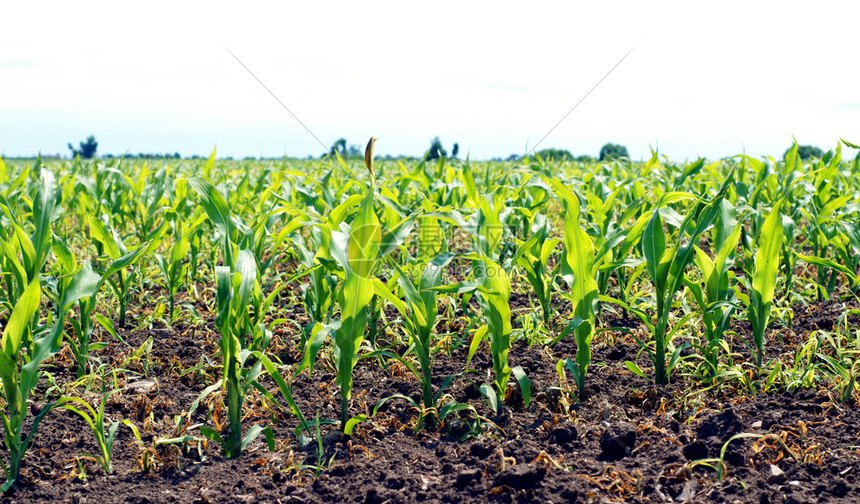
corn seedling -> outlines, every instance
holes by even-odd
[[[525,241],[520,243],[511,263],[521,267],[525,271],[527,279],[540,305],[544,324],[549,324],[550,316],[552,312],[551,301],[553,290],[553,272],[548,270],[549,258],[560,241],[558,238],[550,238],[550,224],[547,217],[537,212],[533,218],[531,228],[531,236]]]
[[[573,280],[567,295],[573,308],[574,321],[568,326],[573,332],[577,347],[575,360],[566,360],[565,365],[572,373],[577,386],[580,402],[586,399],[585,379],[591,360],[591,346],[594,333],[597,309],[598,291],[598,284],[595,278],[597,273],[595,266],[595,252],[592,240],[580,225],[580,205],[579,198],[564,186],[556,182],[554,187],[565,208],[564,225],[565,261],[573,276]]]
[[[683,287],[684,272],[695,256],[694,248],[699,238],[712,224],[719,214],[721,201],[732,176],[731,174],[726,179],[717,195],[707,203],[700,200],[695,201],[694,208],[681,219],[677,219],[678,236],[675,245],[667,249],[665,232],[661,212],[668,203],[690,199],[690,195],[682,193],[669,193],[665,194],[647,222],[641,238],[641,249],[646,262],[645,266],[655,291],[656,299],[655,322],[641,310],[633,310],[651,332],[654,339],[654,350],[647,350],[655,366],[654,379],[658,385],[667,384],[669,377],[668,372],[678,359],[681,347],[677,348],[667,366],[666,356],[671,334],[667,331],[674,295]],[[639,374],[643,374],[633,362],[627,362],[628,367]],[[667,211],[675,220],[677,215]]]
[[[94,408],[83,399],[78,397],[65,397],[56,402],[55,407],[67,409],[75,413],[85,420],[94,433],[99,450],[99,455],[83,454],[100,464],[106,473],[112,473],[111,456],[113,444],[121,421],[113,421],[105,432],[105,404],[108,397],[118,391],[115,390],[103,395],[98,410]]]
[[[437,256],[429,262],[417,284],[395,263],[391,261],[398,273],[398,283],[405,295],[405,302],[392,294],[388,287],[376,278],[374,284],[377,293],[390,302],[402,315],[406,331],[409,336],[412,350],[418,358],[420,371],[404,358],[400,360],[418,379],[421,384],[423,407],[426,412],[434,407],[438,398],[432,391],[432,361],[433,331],[438,313],[437,298],[440,294],[435,289],[441,286],[443,272],[454,257],[453,253],[447,252]]]
[[[129,251],[118,233],[106,223],[107,219],[101,220],[88,215],[88,223],[93,239],[100,243],[111,262],[102,276],[112,290],[119,304],[118,327],[125,328],[127,307],[130,301],[129,291],[132,284],[138,275],[138,270],[134,267],[137,260],[144,255],[149,255],[160,243],[168,224],[168,220],[163,220],[161,225],[148,234],[145,241],[140,244],[136,249]]]
[[[777,202],[771,210],[762,227],[758,240],[758,249],[755,256],[754,269],[752,273],[752,281],[747,283],[748,296],[742,295],[738,296],[747,304],[747,318],[752,327],[756,352],[755,357],[756,366],[761,367],[763,362],[765,340],[764,335],[769,322],[779,266],[780,253],[783,237],[783,231],[782,222],[779,211],[781,202]]]
[[[728,270],[733,263],[743,224],[737,222],[733,215],[734,210],[725,199],[722,203],[722,212],[712,242],[718,250],[713,260],[699,247],[695,245],[695,263],[701,275],[700,281],[685,276],[685,283],[697,302],[702,315],[704,340],[700,346],[710,376],[717,375],[717,365],[723,336],[737,307],[735,292],[731,284],[734,274]]]
[[[226,199],[216,188],[202,178],[191,178],[188,182],[197,192],[210,219],[218,230],[224,266],[215,266],[217,294],[216,303],[219,315],[216,320],[221,334],[221,352],[223,363],[223,385],[227,393],[228,430],[225,438],[213,429],[203,426],[200,431],[206,436],[222,444],[227,458],[238,457],[251,441],[264,432],[269,440],[272,431],[255,423],[243,437],[241,423],[244,396],[261,372],[262,364],[258,359],[249,369],[244,366],[250,355],[245,342],[251,337],[258,340],[259,334],[266,328],[252,323],[249,311],[251,294],[257,281],[258,267],[253,253],[246,249],[234,253],[234,240],[237,234]]]
[[[498,398],[495,410],[495,414],[501,414],[502,403],[507,391],[507,385],[512,372],[508,362],[508,354],[510,347],[511,323],[511,315],[509,302],[510,296],[510,280],[504,269],[491,259],[484,256],[473,260],[473,268],[479,283],[479,298],[487,327],[486,332],[489,338],[491,356],[492,356],[494,383]]]
[[[196,227],[200,225],[205,218],[202,214],[193,224],[189,225],[176,213],[168,217],[172,231],[173,242],[170,246],[167,254],[154,254],[160,273],[163,278],[168,297],[168,320],[173,321],[175,317],[175,300],[178,292],[188,275],[190,264],[187,260],[190,250],[190,243],[189,236],[196,231]]]
[[[345,279],[338,295],[338,300],[341,310],[341,325],[335,336],[337,379],[341,392],[341,429],[346,433],[349,420],[348,408],[352,390],[352,372],[358,360],[357,354],[365,335],[369,306],[374,293],[373,277],[382,238],[381,226],[376,215],[374,193],[375,179],[372,165],[374,137],[367,144],[365,155],[365,164],[370,173],[371,182],[359,204],[358,211],[350,227],[347,247],[335,247],[332,251],[345,271]]]
[[[26,362],[20,352],[25,333],[29,332],[29,323],[33,316],[37,313],[41,298],[41,291],[38,280],[33,280],[18,299],[3,332],[2,345],[0,352],[0,376],[3,384],[2,395],[6,405],[2,415],[5,445],[9,455],[9,465],[2,465],[7,480],[0,488],[4,493],[15,484],[19,475],[21,461],[28,448],[33,444],[38,425],[51,406],[46,406],[35,416],[29,434],[22,440],[22,432],[27,411],[27,400],[38,379],[38,361]],[[47,350],[40,352],[42,346],[49,347],[51,342],[44,338],[34,342],[35,350],[39,354],[50,354]]]

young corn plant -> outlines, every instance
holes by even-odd
[[[32,445],[38,425],[44,416],[51,408],[47,406],[34,417],[29,435],[22,439],[22,433],[27,412],[27,400],[38,379],[38,362],[31,360],[29,364],[20,351],[31,320],[38,311],[41,298],[41,289],[38,280],[34,280],[26,288],[16,303],[3,332],[0,354],[0,378],[3,384],[2,397],[6,404],[2,414],[5,445],[9,455],[9,465],[2,465],[6,479],[0,490],[6,492],[15,484],[19,475],[21,461],[28,448]],[[50,346],[50,342],[44,339],[36,341],[36,345]],[[37,352],[41,348],[34,348]]]
[[[301,327],[299,347],[304,350],[304,357],[297,370],[296,375],[307,368],[309,373],[313,372],[316,356],[323,343],[326,336],[339,327],[339,322],[332,320],[332,312],[336,302],[338,278],[333,271],[336,267],[333,260],[329,259],[329,248],[330,238],[326,240],[322,230],[316,226],[311,228],[311,241],[317,253],[311,253],[307,248],[302,237],[298,235],[293,236],[293,248],[297,253],[300,262],[307,272],[307,282],[301,285],[302,299],[308,323]]]
[[[335,257],[344,269],[345,276],[343,284],[338,294],[338,303],[341,309],[341,324],[335,335],[335,355],[337,374],[336,381],[341,391],[341,430],[348,435],[351,426],[348,412],[353,383],[352,372],[358,360],[358,351],[363,341],[367,327],[368,309],[374,294],[374,273],[382,239],[381,225],[375,211],[373,159],[373,146],[376,139],[372,137],[367,145],[365,153],[365,163],[370,175],[370,185],[361,201],[356,215],[350,227],[346,258],[341,247],[333,247],[331,252],[341,257]]]
[[[478,256],[473,259],[473,271],[478,283],[479,299],[486,323],[486,333],[489,337],[495,389],[495,395],[485,384],[481,388],[483,393],[495,410],[496,415],[501,415],[507,389],[507,385],[512,373],[508,360],[508,354],[510,349],[511,321],[510,300],[511,288],[510,279],[504,269],[493,260],[485,256]]]
[[[223,264],[215,267],[218,316],[216,322],[221,333],[221,351],[223,363],[222,387],[226,388],[228,418],[227,433],[224,438],[214,429],[202,425],[201,433],[223,445],[226,457],[231,458],[240,456],[249,443],[264,433],[271,444],[271,429],[255,423],[243,437],[241,423],[244,397],[262,371],[262,363],[258,358],[249,369],[246,364],[251,353],[245,347],[245,342],[262,328],[252,324],[249,311],[251,294],[257,280],[257,264],[253,253],[246,249],[235,253],[233,239],[236,235],[230,210],[227,201],[219,191],[206,180],[196,177],[187,180],[200,197],[207,214],[219,233]]]
[[[763,362],[765,338],[765,333],[769,320],[779,268],[780,255],[783,238],[783,226],[779,211],[782,204],[781,199],[772,208],[761,229],[758,240],[758,249],[755,256],[754,269],[751,276],[751,281],[747,280],[748,295],[738,295],[747,306],[747,320],[751,323],[756,352],[755,357],[755,365],[760,368]]]
[[[108,217],[104,215],[103,220],[89,215],[87,217],[90,230],[94,240],[101,245],[111,262],[103,276],[117,299],[119,306],[119,312],[117,324],[121,328],[125,327],[127,310],[131,297],[128,292],[139,273],[134,264],[140,257],[148,255],[158,246],[169,224],[168,220],[162,221],[161,225],[154,229],[136,249],[129,251],[122,238],[113,227],[108,224]],[[117,264],[123,267],[117,268]]]
[[[477,252],[467,256],[472,262],[472,268],[485,325],[473,338],[471,353],[483,339],[478,336],[482,331],[489,339],[495,390],[484,384],[479,388],[497,415],[503,413],[503,403],[506,396],[508,383],[513,371],[509,364],[508,356],[512,329],[510,304],[511,282],[507,272],[497,261],[497,250],[503,234],[503,226],[499,218],[503,201],[497,200],[492,208],[486,197],[479,197],[479,210],[472,215],[468,223],[475,241]]]
[[[105,432],[105,406],[107,398],[118,390],[114,390],[104,395],[97,410],[80,397],[69,397],[61,398],[54,407],[66,409],[75,413],[85,420],[94,433],[99,450],[99,455],[84,454],[101,465],[106,474],[112,473],[111,456],[113,444],[121,422],[117,420],[112,422]]]
[[[580,225],[580,205],[579,198],[558,182],[554,187],[565,207],[564,226],[565,259],[574,276],[568,296],[573,308],[574,321],[572,330],[575,338],[577,349],[575,360],[566,359],[565,366],[572,372],[577,387],[580,401],[584,401],[586,397],[585,379],[591,360],[591,349],[595,326],[598,296],[597,270],[595,266],[595,250],[592,240]]]
[[[668,346],[672,334],[667,330],[674,296],[684,285],[684,271],[693,260],[695,255],[694,248],[700,237],[715,221],[720,211],[720,205],[733,174],[729,174],[716,196],[707,203],[698,198],[694,206],[678,224],[678,237],[675,245],[670,248],[666,248],[666,237],[661,212],[667,204],[690,198],[690,196],[682,193],[666,193],[652,213],[645,227],[640,243],[646,263],[646,269],[655,291],[656,299],[655,319],[653,322],[647,314],[638,309],[628,308],[637,315],[651,332],[654,340],[654,349],[646,348],[654,364],[654,380],[659,386],[668,383],[669,371],[679,359],[681,347],[677,348],[667,365],[666,359]],[[634,362],[626,362],[627,367],[641,376],[645,375]],[[607,301],[616,301],[605,297]]]
[[[48,332],[34,330],[32,324],[38,313],[42,292],[38,278],[30,282],[15,304],[3,332],[0,354],[0,379],[4,385],[0,394],[5,403],[2,413],[4,432],[4,441],[9,454],[9,465],[2,465],[7,479],[0,489],[5,493],[17,480],[22,459],[35,440],[35,435],[42,418],[51,410],[56,407],[56,403],[49,403],[36,413],[32,421],[28,435],[22,439],[24,424],[28,411],[28,398],[38,382],[40,365],[59,351],[63,336],[63,327],[66,314],[71,306],[82,298],[93,295],[96,285],[79,272],[71,281],[59,300],[57,317],[53,326]],[[32,336],[37,332],[42,333],[40,337]]]
[[[551,299],[553,291],[553,278],[552,271],[548,271],[548,265],[550,256],[560,241],[557,237],[550,237],[550,225],[547,217],[537,212],[533,218],[531,228],[532,235],[528,239],[520,244],[511,262],[524,269],[528,281],[540,305],[544,324],[549,324],[551,314],[552,314]]]
[[[477,292],[484,323],[473,335],[467,358],[467,368],[472,357],[485,339],[489,338],[492,363],[493,385],[480,385],[479,390],[495,414],[501,415],[509,381],[512,374],[521,388],[524,403],[527,407],[530,401],[530,382],[521,366],[510,367],[508,358],[512,332],[510,303],[511,283],[509,274],[501,264],[499,247],[505,229],[499,217],[502,212],[505,194],[497,190],[492,207],[488,196],[478,196],[470,172],[466,170],[466,186],[470,201],[475,202],[478,207],[467,222],[458,211],[436,211],[433,215],[460,227],[472,236],[475,251],[462,257],[472,261],[472,273],[474,281],[467,280],[437,288],[441,292],[458,293],[464,296],[461,306],[465,312],[467,301],[473,293]]]
[[[433,331],[438,313],[437,298],[440,294],[435,289],[442,285],[442,274],[447,266],[456,255],[447,251],[437,256],[428,264],[416,285],[408,274],[395,263],[391,261],[398,274],[397,282],[405,294],[405,302],[394,295],[382,281],[374,279],[375,292],[391,303],[403,317],[405,329],[410,339],[411,347],[419,361],[420,371],[404,358],[398,358],[420,381],[422,393],[422,418],[433,418],[426,415],[436,407],[438,398],[432,391],[432,361]]]
[[[223,385],[226,389],[228,422],[226,436],[222,437],[216,430],[202,426],[201,431],[205,436],[223,445],[227,459],[240,456],[249,443],[264,433],[269,439],[271,435],[270,428],[255,424],[243,436],[241,427],[243,401],[248,390],[262,371],[262,363],[258,360],[249,368],[245,366],[251,352],[244,350],[242,342],[252,334],[253,328],[250,320],[249,307],[250,296],[256,279],[256,267],[253,254],[247,250],[243,250],[238,253],[234,270],[226,266],[216,266],[217,302],[219,314],[216,320],[221,333],[221,351],[223,363]]]
[[[187,259],[190,249],[189,237],[202,222],[205,218],[202,214],[198,220],[189,226],[180,215],[174,212],[169,218],[173,241],[166,255],[155,254],[156,263],[165,283],[168,296],[168,320],[172,322],[175,317],[175,301],[178,291],[187,278],[190,265]]]
[[[57,270],[54,276],[55,293],[49,295],[58,307],[68,288],[73,287],[78,289],[75,295],[79,313],[77,317],[68,317],[74,333],[67,335],[66,339],[77,363],[76,374],[79,379],[85,375],[90,351],[95,347],[90,343],[94,323],[93,315],[97,304],[97,297],[105,280],[138,261],[148,250],[146,244],[110,263],[103,275],[95,273],[88,262],[80,267],[64,240],[58,237],[53,242],[54,255],[57,259]],[[109,325],[109,320],[105,319]]]
[[[38,280],[52,248],[52,220],[60,197],[56,179],[51,171],[41,168],[39,186],[33,198],[29,215],[34,231],[30,236],[23,228],[30,219],[22,212],[15,212],[16,205],[5,197],[0,196],[0,210],[8,222],[10,229],[0,224],[0,245],[3,253],[0,255],[5,293],[6,308],[11,311],[22,294],[33,280]],[[21,173],[26,181],[26,171]]]
[[[724,199],[720,222],[719,232],[715,233],[712,242],[718,251],[713,260],[699,246],[695,247],[695,263],[701,275],[700,279],[695,280],[687,276],[684,281],[699,305],[699,309],[702,314],[704,340],[700,346],[703,358],[707,366],[707,374],[712,377],[716,375],[720,349],[725,332],[737,307],[737,298],[731,284],[735,276],[729,269],[733,264],[743,224],[737,222],[733,215],[735,209]]]

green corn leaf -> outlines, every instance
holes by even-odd
[[[363,200],[362,196],[358,194],[353,194],[336,207],[330,211],[327,217],[329,226],[333,229],[337,229],[340,224],[349,214],[351,210]]]
[[[484,253],[490,253],[496,250],[502,238],[503,232],[503,226],[499,218],[498,208],[494,209],[490,207],[489,203],[486,198],[480,198],[480,207],[483,220],[478,231],[480,236],[486,241],[487,250]]]
[[[357,351],[363,340],[367,324],[366,311],[374,294],[373,282],[367,278],[362,278],[356,275],[348,275],[344,283],[339,300],[342,308],[342,314],[341,329],[337,335],[335,341],[340,351],[338,358],[338,382],[340,386],[350,390],[352,381],[351,374],[357,360]]]
[[[478,192],[469,163],[465,163],[463,167],[462,178],[468,199],[472,205],[476,205],[479,199]]]
[[[222,445],[226,445],[225,441],[221,436],[216,430],[206,426],[199,426],[201,433],[207,438],[218,443]]]
[[[640,367],[636,364],[631,361],[625,361],[624,363],[625,365],[630,371],[639,376],[647,379],[647,377]]]
[[[239,252],[236,263],[236,271],[240,276],[240,282],[238,292],[239,296],[237,297],[238,303],[236,307],[236,312],[246,312],[250,300],[250,296],[256,280],[257,270],[256,261],[252,252],[246,249]]]
[[[58,186],[54,174],[49,170],[42,168],[40,172],[41,183],[33,203],[33,217],[35,221],[35,231],[31,238],[36,254],[36,261],[35,266],[37,271],[41,269],[47,258],[48,253],[51,249],[52,235],[51,223],[58,198]]]
[[[63,293],[63,297],[61,301],[60,312],[64,313],[70,305],[82,299],[89,298],[95,296],[101,284],[103,277],[93,272],[89,263],[90,262],[86,262],[81,270],[76,273]]]
[[[645,226],[642,236],[642,247],[643,255],[646,260],[646,269],[660,291],[657,296],[661,296],[666,286],[666,280],[660,268],[666,246],[666,239],[661,217],[659,211],[655,210]]]
[[[401,246],[409,235],[414,226],[415,218],[414,215],[404,219],[397,224],[394,229],[390,230],[381,236],[381,244],[379,254],[381,256],[386,256]]]
[[[783,229],[779,211],[781,202],[777,202],[766,219],[759,238],[759,247],[755,257],[755,271],[753,277],[753,288],[759,296],[762,305],[772,302],[779,266],[780,254],[783,238]]]
[[[367,420],[367,415],[361,414],[350,419],[346,424],[344,428],[344,434],[348,435],[352,435],[352,433],[356,425]]]
[[[840,138],[841,141],[848,147],[855,149],[860,149],[860,145],[853,143],[847,141],[847,140]]]
[[[258,424],[253,424],[242,438],[239,450],[244,451],[251,442],[258,438],[260,434],[263,434],[266,440],[270,451],[274,449],[275,445],[274,438],[274,434],[269,426],[264,427]]]
[[[25,290],[23,294],[18,300],[10,316],[3,332],[2,341],[2,349],[12,360],[17,359],[17,354],[20,348],[23,335],[28,325],[39,306],[41,298],[41,288],[38,279],[31,282]]]
[[[714,265],[720,273],[725,273],[732,264],[725,262],[731,257],[733,257],[736,251],[742,230],[742,224],[738,222],[724,240],[714,260]]]
[[[444,238],[442,229],[436,217],[428,216],[424,216],[419,219],[419,249],[417,258],[423,262],[427,262],[440,253]]]
[[[52,246],[53,253],[61,267],[62,272],[70,272],[74,271],[77,265],[76,260],[65,241],[61,238],[55,235],[54,236]]]
[[[856,285],[860,277],[853,271],[849,268],[832,260],[815,256],[811,256],[795,253],[796,256],[805,262],[839,271],[847,277],[852,285]]]
[[[793,138],[793,142],[791,147],[788,151],[785,156],[785,173],[789,173],[795,169],[797,162],[798,144]]]
[[[367,196],[362,203],[350,229],[349,250],[349,266],[355,274],[366,279],[371,276],[380,250],[381,240],[381,227],[375,212],[374,208],[372,191],[369,191]]]
[[[693,246],[696,254],[695,261],[696,265],[701,272],[702,278],[708,283],[713,276],[715,271],[715,264],[706,253],[697,246]]]
[[[485,340],[487,333],[488,327],[485,323],[474,333],[470,345],[467,356],[467,360],[465,366],[467,370],[471,361],[481,344]]]
[[[233,254],[231,242],[234,233],[229,206],[226,199],[211,183],[204,179],[199,177],[188,178],[188,182],[198,194],[203,207],[213,224],[219,232],[221,236],[223,253],[224,253],[224,264],[230,267],[233,265]]]
[[[409,310],[406,303],[392,293],[388,287],[382,281],[377,278],[373,278],[374,292],[392,304],[403,317],[409,317]]]
[[[208,158],[204,165],[203,170],[204,175],[206,179],[211,179],[211,174],[214,167],[215,161],[216,151],[217,147],[215,147]]]
[[[521,366],[516,366],[511,369],[512,373],[520,387],[524,403],[525,408],[529,408],[531,397],[531,383],[525,372]]]
[[[87,220],[92,236],[104,246],[108,256],[112,260],[116,260],[123,254],[120,250],[119,245],[113,235],[108,229],[105,223],[99,219],[91,215],[87,215]]]
[[[20,247],[23,263],[23,267],[27,275],[28,281],[35,279],[40,269],[37,264],[38,262],[37,252],[29,237],[26,234],[22,228],[13,222],[12,224]]]
[[[500,405],[499,398],[495,390],[491,386],[483,384],[479,387],[479,391],[485,399],[493,412],[498,414],[500,411]]]

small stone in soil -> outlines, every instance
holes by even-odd
[[[608,426],[606,430],[601,436],[600,440],[601,456],[611,460],[616,460],[624,457],[628,455],[632,452],[635,445],[637,436],[635,427],[631,424],[627,422],[619,422]]]
[[[512,488],[531,488],[545,477],[547,471],[546,467],[535,464],[519,464],[503,471],[494,479],[493,487],[506,486]]]
[[[686,482],[681,493],[677,496],[677,500],[681,502],[689,502],[695,497],[698,486],[697,480],[692,479]]]
[[[566,444],[576,440],[578,437],[578,433],[575,427],[568,423],[555,427],[550,435],[552,442],[559,444]]]
[[[682,450],[683,455],[689,460],[698,460],[703,459],[708,457],[708,449],[706,444],[702,441],[695,441],[688,444],[683,447]]]
[[[481,476],[481,470],[477,469],[468,469],[460,472],[457,476],[455,484],[457,488],[462,489],[464,488],[474,481],[480,480]]]
[[[128,384],[127,387],[131,393],[136,394],[149,394],[157,389],[157,381],[153,379],[143,379]]]
[[[470,453],[474,456],[480,458],[484,458],[488,456],[493,452],[493,448],[488,444],[482,441],[478,441],[473,443],[470,448]]]
[[[777,466],[771,463],[768,468],[766,479],[767,483],[773,485],[777,485],[781,483],[785,480],[785,472]]]

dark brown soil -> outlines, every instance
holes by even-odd
[[[415,413],[404,400],[390,400],[372,417],[374,405],[395,393],[419,399],[419,383],[400,366],[383,367],[373,358],[361,360],[356,370],[351,413],[371,416],[350,438],[339,435],[334,425],[322,424],[322,453],[315,442],[301,447],[294,433],[298,421],[255,393],[247,399],[246,429],[255,422],[274,426],[277,450],[269,452],[262,437],[253,443],[242,457],[229,461],[216,443],[194,442],[155,445],[155,440],[187,434],[201,436],[194,424],[226,422],[219,395],[204,402],[189,420],[187,412],[202,390],[220,376],[214,328],[178,325],[172,330],[135,331],[126,337],[133,348],[153,337],[151,367],[138,358],[124,365],[133,372],[117,373],[118,385],[138,386],[144,378],[158,383],[150,392],[128,390],[109,399],[107,417],[130,420],[141,430],[143,444],[136,443],[131,429],[121,426],[112,452],[113,475],[80,454],[97,452],[93,434],[81,418],[67,411],[51,411],[42,424],[37,442],[25,458],[21,481],[1,502],[147,503],[274,502],[633,502],[856,502],[860,493],[860,414],[856,405],[835,402],[828,388],[740,395],[736,388],[710,389],[681,381],[661,388],[630,372],[623,363],[632,359],[645,368],[647,358],[624,332],[602,332],[587,383],[588,400],[580,405],[561,386],[555,363],[575,354],[575,344],[567,339],[550,348],[528,347],[519,341],[510,353],[512,366],[523,366],[531,381],[533,396],[527,409],[516,385],[512,385],[504,414],[494,418],[478,391],[492,365],[485,349],[479,350],[465,374],[465,349],[438,355],[433,366],[440,385],[446,375],[457,375],[445,392],[458,402],[471,404],[483,418],[484,435],[473,437],[474,414],[446,419],[444,427],[414,432]],[[307,418],[336,419],[339,413],[339,392],[324,356],[310,379],[306,373],[295,379],[293,394]],[[816,328],[832,328],[845,308],[833,302],[796,309],[792,329],[779,329],[767,355],[776,356],[797,344]],[[59,386],[75,380],[71,358],[60,353],[49,370]],[[97,353],[102,362],[118,367],[134,349],[113,343]],[[727,445],[725,478],[718,481],[715,460],[731,437],[742,432],[772,436],[736,439]],[[279,352],[285,362],[296,362],[295,350],[285,345]],[[107,375],[104,387],[113,389],[113,375]],[[738,339],[745,337],[743,323],[737,324]],[[516,298],[517,307],[528,307],[527,301]],[[614,321],[612,326],[631,325],[629,321]],[[265,386],[280,398],[271,382]],[[46,392],[44,380],[37,398]]]

